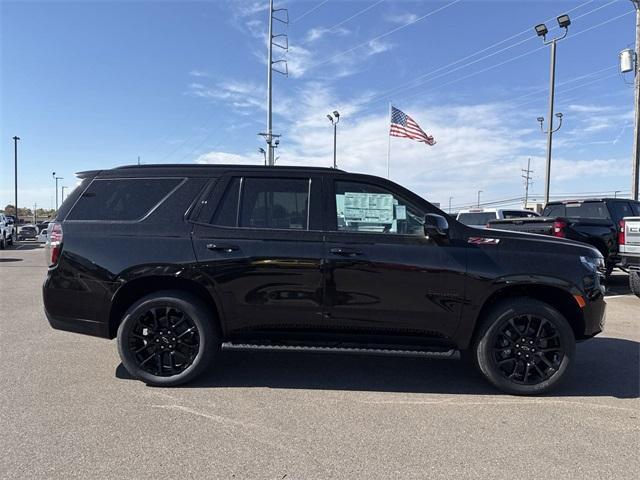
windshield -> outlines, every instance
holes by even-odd
[[[466,225],[486,225],[490,221],[496,219],[496,212],[471,212],[469,213],[460,213],[457,220]]]

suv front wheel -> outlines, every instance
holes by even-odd
[[[522,395],[541,394],[553,388],[562,380],[574,358],[575,350],[575,340],[573,332],[564,316],[550,305],[531,298],[519,298],[500,302],[485,317],[474,343],[473,358],[482,374],[495,386],[506,393]]]
[[[150,385],[161,386],[174,386],[193,380],[209,366],[219,349],[219,341],[212,323],[212,311],[198,298],[185,292],[175,291],[162,291],[147,296],[132,305],[127,311],[118,329],[117,338],[118,349],[123,365],[132,376]]]

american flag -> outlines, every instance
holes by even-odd
[[[416,122],[410,117],[399,109],[392,106],[390,132],[390,136],[402,137],[416,140],[432,146],[436,143],[433,137],[424,132]]]

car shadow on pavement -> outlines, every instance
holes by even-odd
[[[631,294],[628,274],[621,272],[616,272],[608,278],[606,285],[606,296],[615,295],[627,295]]]
[[[462,361],[389,356],[255,351],[223,351],[215,368],[182,388],[264,387],[290,389],[311,389],[419,393],[471,394],[485,395],[495,394],[496,390],[489,385],[474,368]],[[548,395],[557,396],[611,396],[619,398],[635,398],[640,396],[640,344],[634,341],[602,337],[579,344],[577,348],[577,361],[563,384]],[[131,378],[121,363],[116,370],[116,377],[124,379]]]
[[[33,242],[33,243],[23,241],[18,243],[17,243],[15,247],[9,247],[10,249],[17,250],[29,250],[40,249],[44,248],[44,244],[40,243]]]

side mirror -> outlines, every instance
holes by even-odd
[[[425,217],[424,228],[424,232],[427,237],[434,240],[448,237],[449,233],[449,226],[447,220],[442,215],[434,214],[427,214]]]

